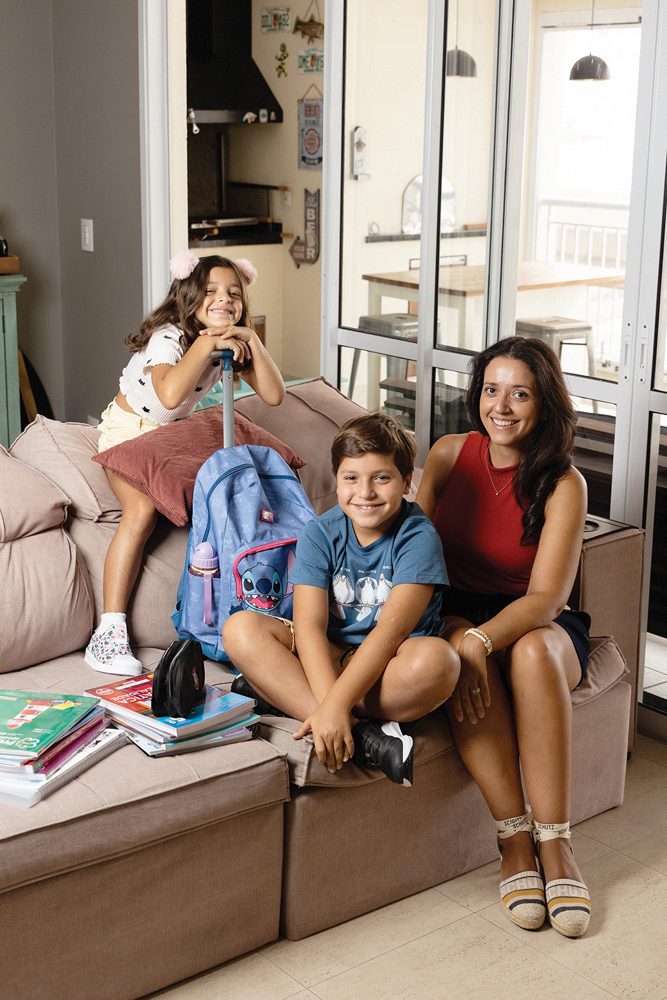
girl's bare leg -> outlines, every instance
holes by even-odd
[[[508,666],[519,750],[528,797],[535,820],[542,823],[563,823],[570,819],[571,759],[571,724],[572,712],[570,692],[579,682],[581,674],[579,662],[570,639],[560,626],[553,624],[531,632],[516,642],[508,655]],[[540,844],[540,857],[547,881],[559,878],[582,879],[574,858],[569,839],[554,839]]]
[[[151,499],[115,474],[107,472],[110,483],[122,506],[121,519],[108,549],[104,567],[103,588],[103,607],[105,612],[125,612],[140,569],[145,544],[154,530],[157,518],[157,512]]]

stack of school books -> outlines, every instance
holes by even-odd
[[[116,725],[126,730],[130,740],[149,756],[158,757],[248,740],[254,737],[259,716],[254,713],[255,702],[251,699],[232,692],[228,693],[209,685],[205,685],[205,698],[185,719],[154,715],[151,710],[152,672],[90,689],[85,693],[98,698],[106,713]]]
[[[0,691],[0,801],[15,805],[30,807],[127,741],[124,734],[107,728],[109,723],[97,698],[88,696],[5,690]]]

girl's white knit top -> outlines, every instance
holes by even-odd
[[[180,332],[175,326],[171,325],[154,333],[144,349],[133,354],[120,376],[119,387],[134,412],[161,426],[190,416],[196,405],[221,377],[221,359],[211,359],[203,371],[197,384],[183,402],[173,409],[166,409],[158,398],[152,383],[151,367],[163,364],[176,365],[185,353],[180,341]]]

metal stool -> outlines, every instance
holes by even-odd
[[[534,337],[544,341],[547,345],[551,347],[560,359],[563,344],[577,344],[586,347],[587,357],[587,375],[595,376],[595,365],[593,345],[592,326],[587,322],[556,316],[542,318],[528,319],[521,319],[516,321],[516,335],[524,337]]]

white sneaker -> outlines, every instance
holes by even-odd
[[[94,669],[107,673],[124,676],[139,676],[143,671],[142,663],[133,656],[129,643],[126,626],[123,622],[114,622],[105,626],[99,626],[93,634],[84,654],[85,662]]]

